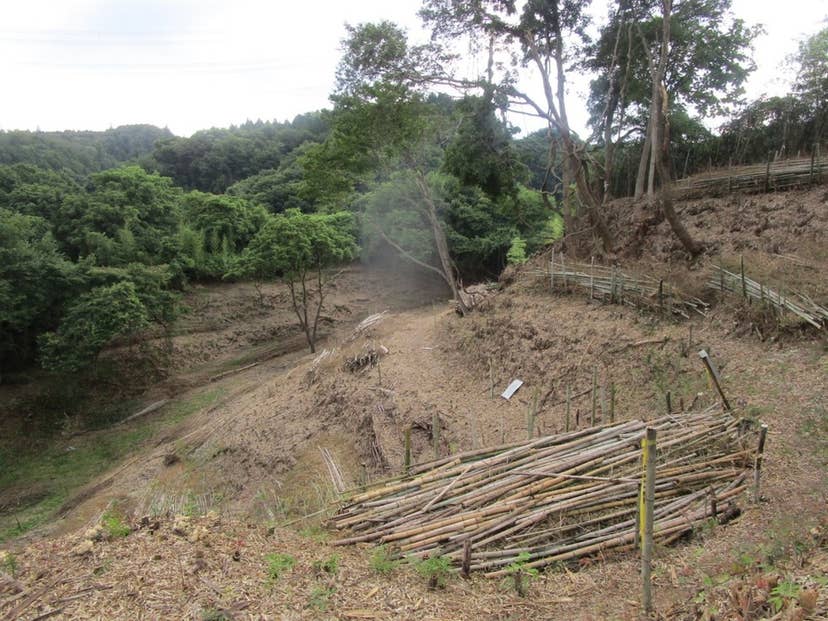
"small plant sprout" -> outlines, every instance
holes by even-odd
[[[131,531],[129,527],[124,522],[120,515],[112,511],[108,511],[101,517],[101,524],[106,534],[108,539],[115,539],[125,537],[129,535]]]
[[[388,575],[402,562],[394,556],[387,545],[379,545],[374,551],[371,556],[369,563],[372,570],[377,573],[383,575]]]
[[[504,579],[504,584],[513,588],[516,593],[521,597],[525,597],[527,593],[529,584],[533,578],[537,577],[539,573],[537,569],[527,566],[532,556],[527,552],[523,552],[518,555],[515,561],[507,567],[508,576]]]
[[[428,585],[429,589],[433,590],[445,588],[447,579],[450,576],[452,564],[450,558],[446,556],[430,556],[416,562],[416,571],[428,580]]]
[[[17,560],[14,554],[8,551],[0,551],[0,570],[8,574],[13,578],[16,578],[18,567]]]
[[[266,555],[265,560],[267,564],[267,571],[268,577],[271,582],[275,582],[284,572],[293,568],[296,563],[296,559],[289,555],[278,553],[273,553]]]
[[[800,587],[797,583],[789,581],[783,581],[771,590],[768,600],[774,608],[774,612],[778,612],[789,603],[797,598],[800,592]]]
[[[340,556],[335,554],[327,559],[314,561],[313,568],[317,575],[320,575],[324,573],[331,575],[335,575],[338,573]]]
[[[308,606],[322,612],[328,611],[329,601],[336,591],[336,589],[329,587],[315,587],[311,592],[309,598]]]

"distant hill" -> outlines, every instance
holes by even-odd
[[[173,134],[167,129],[144,124],[121,126],[103,131],[56,131],[52,132],[32,131],[0,131],[0,164],[24,163],[55,171],[66,171],[76,176],[81,177],[150,155],[159,140],[172,138]]]

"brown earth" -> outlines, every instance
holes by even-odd
[[[14,613],[30,619],[59,608],[54,618],[135,618],[140,610],[148,618],[207,618],[204,611],[224,609],[233,618],[256,618],[547,619],[635,619],[639,603],[636,558],[598,558],[543,573],[524,600],[491,580],[450,581],[446,591],[429,591],[413,570],[400,568],[386,578],[369,569],[370,550],[340,548],[297,534],[294,528],[316,527],[315,517],[269,533],[267,524],[284,524],[323,508],[335,497],[319,448],[329,448],[350,485],[401,470],[404,428],[413,427],[413,457],[420,462],[432,458],[433,420],[439,420],[442,454],[526,437],[526,411],[537,395],[539,430],[544,434],[564,430],[566,390],[573,396],[569,424],[587,425],[592,415],[591,387],[594,375],[601,390],[596,416],[601,417],[614,385],[616,419],[647,418],[663,412],[668,391],[675,408],[716,402],[696,352],[707,348],[722,371],[725,391],[741,413],[770,425],[760,503],[744,502],[741,518],[657,553],[655,580],[658,611],[669,618],[728,618],[729,587],[771,566],[819,594],[814,618],[828,610],[826,586],[811,578],[826,573],[824,534],[828,487],[828,357],[822,336],[808,329],[761,340],[748,328],[739,302],[717,303],[706,317],[678,324],[622,306],[591,303],[577,294],[552,296],[538,257],[468,318],[461,318],[420,288],[422,283],[352,268],[338,279],[319,356],[304,353],[282,291],[275,287],[266,291],[280,311],[259,312],[252,287],[237,285],[203,291],[174,348],[181,365],[199,363],[165,388],[193,390],[219,370],[262,359],[260,365],[213,383],[224,390],[219,400],[153,440],[152,445],[90,487],[55,526],[61,535],[16,548],[17,584],[0,593],[0,614]],[[788,270],[818,299],[824,299],[826,209],[824,188],[787,194],[696,201],[681,207],[692,231],[718,243],[725,256],[750,251],[785,278]],[[74,532],[112,506],[127,516],[161,516],[159,530],[144,528],[124,539],[98,543],[83,557],[70,552],[83,539]],[[680,274],[678,247],[661,222],[644,231],[634,265]],[[219,510],[221,518],[202,519],[204,533],[195,537],[173,535],[171,515]],[[273,551],[296,556],[297,566],[277,581],[268,581],[265,555]],[[344,360],[386,347],[378,365],[351,373]],[[616,224],[633,240],[639,210],[618,211]],[[313,571],[313,561],[341,555],[336,576]],[[354,333],[353,326],[366,315],[389,310],[372,328]],[[515,377],[526,383],[509,402],[496,396]],[[745,224],[762,213],[774,215],[758,235]],[[813,214],[798,232],[794,220]],[[720,616],[704,616],[711,605]]]

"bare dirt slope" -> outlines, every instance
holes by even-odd
[[[411,426],[415,461],[433,457],[434,423],[440,424],[440,454],[525,438],[527,408],[538,399],[538,431],[551,434],[566,427],[566,388],[571,395],[570,425],[588,425],[593,414],[591,391],[593,376],[599,388],[595,417],[605,416],[610,392],[615,387],[615,419],[647,418],[664,413],[668,391],[674,408],[699,407],[716,401],[696,352],[707,348],[721,369],[726,393],[741,413],[770,425],[760,503],[743,502],[743,516],[724,527],[711,527],[690,540],[657,552],[655,587],[659,613],[668,618],[762,618],[736,615],[730,589],[773,571],[817,594],[814,609],[784,618],[825,618],[828,602],[825,584],[816,579],[826,572],[826,508],[828,504],[828,351],[815,331],[762,341],[744,328],[737,304],[717,303],[706,318],[676,324],[624,307],[590,302],[578,295],[551,295],[546,278],[529,266],[467,319],[459,318],[445,305],[413,305],[376,295],[358,303],[340,288],[354,321],[334,323],[320,356],[295,352],[215,382],[223,397],[155,440],[150,447],[99,481],[71,507],[61,529],[69,534],[15,549],[16,582],[0,589],[0,613],[31,619],[54,611],[54,618],[136,618],[206,618],[223,610],[227,618],[576,619],[636,618],[638,603],[637,559],[600,557],[548,571],[533,584],[530,599],[521,598],[491,580],[450,581],[446,591],[427,591],[424,580],[407,567],[384,576],[370,569],[370,549],[330,547],[313,519],[290,522],[326,506],[334,493],[320,448],[329,449],[350,485],[400,470],[403,461],[403,430]],[[91,543],[74,529],[92,524],[112,503],[138,531],[123,539]],[[295,556],[296,566],[277,579],[269,576],[270,552]],[[345,360],[382,350],[378,365],[354,372],[345,369]],[[811,241],[824,240],[824,212],[806,222]],[[353,325],[368,314],[389,309],[382,319],[366,331],[354,332]],[[495,396],[515,377],[526,383],[509,402]],[[174,525],[174,514],[203,514],[212,509],[222,515]],[[727,204],[717,204],[715,221],[732,220]],[[340,555],[334,573],[313,563]],[[805,253],[803,244],[796,255],[805,263],[824,259]],[[181,356],[199,357],[180,343]],[[782,612],[798,609],[792,597]],[[721,244],[736,245],[725,233]]]

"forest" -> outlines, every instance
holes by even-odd
[[[469,309],[462,285],[495,276],[509,263],[518,263],[553,240],[585,231],[598,251],[611,258],[616,249],[601,208],[613,199],[630,196],[651,200],[654,215],[667,220],[690,257],[704,253],[704,242],[690,237],[672,207],[671,186],[675,180],[714,167],[810,154],[824,142],[828,111],[828,27],[803,42],[789,63],[795,78],[789,95],[745,101],[741,89],[753,68],[749,49],[759,30],[732,15],[730,0],[617,3],[591,39],[587,14],[580,2],[487,2],[424,1],[421,16],[433,35],[428,45],[411,44],[404,30],[389,21],[348,26],[330,109],[305,113],[288,122],[258,121],[177,138],[168,130],[140,124],[97,132],[0,131],[0,379],[35,365],[58,374],[88,372],[106,347],[150,330],[163,334],[183,310],[180,293],[193,283],[243,279],[258,282],[279,278],[302,284],[292,300],[312,350],[316,324],[304,282],[314,270],[358,257],[365,262],[387,250],[440,276],[452,291],[461,313]],[[568,122],[565,88],[567,72],[590,72],[590,135],[577,135]],[[487,60],[483,75],[464,76],[453,42],[464,38],[477,43],[474,52]],[[506,112],[540,117],[547,128],[519,137]],[[519,89],[517,72],[526,66],[537,69],[541,99]],[[709,128],[713,118],[725,119],[715,131]]]

